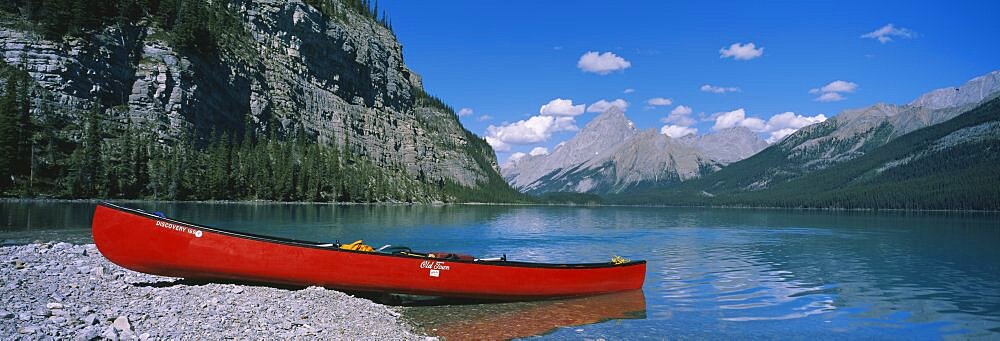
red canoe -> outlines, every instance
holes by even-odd
[[[449,260],[408,255],[345,250],[326,244],[263,236],[212,228],[162,217],[142,211],[109,204],[101,204],[96,207],[92,224],[93,238],[100,252],[113,263],[132,270],[156,275],[207,280],[236,280],[293,285],[313,285],[344,290],[449,297],[495,299],[536,299],[590,295],[640,289],[644,281],[646,261],[634,261],[621,264],[605,263],[581,264],[548,264],[507,261]]]

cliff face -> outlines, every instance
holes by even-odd
[[[190,130],[203,139],[213,134],[301,136],[365,156],[378,166],[403,169],[414,178],[447,181],[470,187],[497,177],[495,156],[483,141],[463,128],[451,110],[424,94],[420,78],[404,64],[401,47],[392,32],[370,18],[343,7],[332,17],[297,0],[234,0],[224,4],[240,29],[220,42],[217,54],[182,53],[161,29],[145,20],[129,26],[111,25],[77,38],[46,39],[12,18],[0,23],[0,54],[8,64],[27,70],[38,86],[31,113],[40,121],[79,123],[84,113],[96,105],[106,108],[105,117],[110,124],[130,124],[155,132],[160,143],[172,144]],[[59,129],[67,140],[79,140],[79,133],[69,129]]]

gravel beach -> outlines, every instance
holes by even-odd
[[[0,246],[0,339],[68,339],[81,340],[104,339],[121,340],[176,339],[376,339],[417,340],[435,339],[416,335],[393,308],[337,291],[316,287],[294,290],[249,285],[189,282],[174,278],[156,276],[130,271],[113,264],[100,255],[95,245],[74,245],[66,243]]]

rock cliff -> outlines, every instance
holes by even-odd
[[[386,26],[345,6],[340,0],[330,2],[339,15],[331,16],[298,0],[234,0],[221,3],[236,29],[223,37],[216,54],[198,54],[176,47],[164,30],[146,19],[127,25],[106,25],[81,35],[47,38],[19,19],[0,17],[0,55],[7,64],[26,70],[37,83],[31,114],[39,121],[65,122],[54,127],[68,141],[78,141],[82,132],[68,128],[75,122],[81,122],[83,113],[96,106],[104,108],[106,122],[112,125],[133,125],[155,133],[160,144],[172,145],[190,132],[203,141],[213,134],[235,136],[304,136],[313,141],[362,155],[379,167],[402,169],[413,178],[437,182],[447,181],[471,188],[498,178],[495,157],[486,142],[463,128],[450,108],[422,91],[421,78],[404,64],[401,45]]]

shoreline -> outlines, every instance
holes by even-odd
[[[98,338],[116,340],[175,339],[298,339],[302,338],[432,340],[436,338],[417,335],[412,326],[402,320],[398,309],[336,291],[317,287],[290,289],[251,285],[195,282],[134,272],[115,265],[101,255],[94,244],[45,243],[0,247],[0,295],[6,299],[0,303],[0,336],[5,339],[62,339],[89,340]]]
[[[777,210],[800,211],[853,212],[904,212],[921,213],[925,212],[985,214],[992,213],[1000,213],[1000,210],[927,209],[905,209],[841,208],[753,206],[727,206],[710,205],[706,206],[692,205],[635,205],[613,204],[584,204],[520,203],[463,202],[459,203],[379,202],[370,203],[354,202],[321,202],[299,201],[247,200],[200,200],[188,201],[166,200],[128,199],[74,199],[52,198],[7,198],[0,198],[0,203],[91,203],[95,204],[104,202],[119,203],[169,203],[249,205],[256,204],[279,205],[318,205],[341,206],[422,206],[433,207],[456,206],[499,206],[522,207],[561,207],[592,208],[608,207],[631,208],[693,208],[739,210]]]

